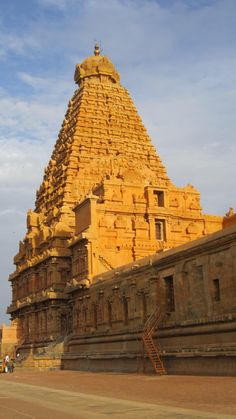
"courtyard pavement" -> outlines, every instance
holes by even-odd
[[[107,418],[111,416],[115,418],[152,419],[172,418],[185,419],[199,418],[224,419],[236,418],[236,378],[228,377],[164,376],[160,377],[143,375],[107,373],[97,373],[73,371],[49,371],[45,372],[31,371],[17,371],[12,374],[0,374],[0,419],[55,419],[77,418],[82,419]]]

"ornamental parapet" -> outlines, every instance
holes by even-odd
[[[8,280],[11,281],[15,279],[19,274],[27,269],[31,268],[49,259],[49,258],[70,257],[71,255],[71,250],[66,248],[67,249],[64,248],[60,249],[56,249],[48,250],[41,255],[33,258],[34,259],[29,260],[16,269],[16,271],[10,275]]]
[[[30,306],[35,303],[39,303],[48,300],[53,300],[58,299],[62,300],[63,299],[67,299],[67,296],[62,292],[48,291],[44,290],[36,294],[31,294],[31,295],[18,300],[10,305],[7,309],[7,313],[10,314],[22,308]]]

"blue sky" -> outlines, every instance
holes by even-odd
[[[181,187],[190,182],[200,190],[203,210],[209,213],[224,214],[230,206],[236,207],[236,170],[235,159],[236,144],[235,137],[236,117],[236,0],[14,0],[0,0],[0,225],[2,240],[0,259],[1,273],[0,298],[0,323],[8,318],[3,314],[10,301],[10,287],[7,281],[8,274],[13,271],[12,258],[17,251],[18,243],[25,235],[26,210],[34,207],[35,192],[41,181],[44,167],[48,160],[59,130],[67,104],[75,88],[73,80],[74,67],[93,51],[94,40],[100,41],[105,54],[111,58],[121,75],[121,82],[130,91],[146,127],[174,183]]]

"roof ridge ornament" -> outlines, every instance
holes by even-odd
[[[101,52],[99,44],[97,42],[95,43],[94,52],[95,57],[96,56],[100,55]]]

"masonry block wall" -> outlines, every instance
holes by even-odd
[[[73,335],[68,342],[64,362],[64,368],[81,367],[114,370],[114,358],[120,360],[118,369],[133,371],[140,369],[140,360],[142,356],[142,348],[140,337],[145,321],[159,305],[163,313],[163,319],[156,336],[158,344],[161,348],[164,361],[171,372],[194,373],[235,373],[236,368],[232,368],[236,353],[236,225],[210,236],[148,258],[142,259],[138,262],[127,265],[95,278],[96,282],[87,290],[71,290],[71,301],[73,301]],[[201,363],[203,359],[208,361],[203,370]],[[223,358],[223,363],[219,372],[219,365]],[[86,358],[86,365],[82,360]],[[189,363],[190,357],[193,362]]]

